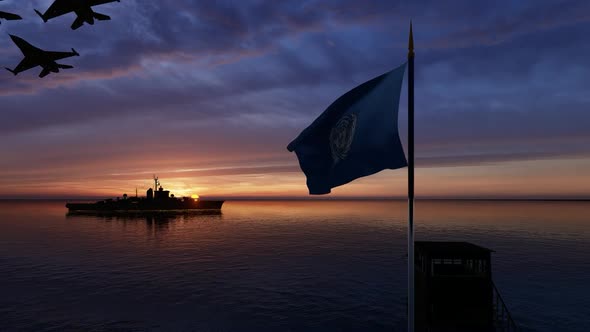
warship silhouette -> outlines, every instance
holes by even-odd
[[[224,202],[223,200],[206,200],[196,199],[189,197],[176,198],[170,191],[164,189],[159,182],[158,177],[154,176],[154,188],[149,188],[146,193],[146,197],[141,197],[137,196],[137,189],[135,197],[128,197],[126,193],[121,198],[103,200],[93,203],[67,203],[66,206],[70,212],[138,212],[161,211],[172,211],[176,210],[180,211],[195,210],[220,210]]]

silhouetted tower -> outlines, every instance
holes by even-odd
[[[154,196],[154,190],[151,188],[149,188],[146,193],[146,196],[147,200],[153,200]]]
[[[416,253],[415,260],[415,283],[416,289],[415,306],[416,310],[415,319],[415,331],[494,331],[494,290],[491,271],[491,250],[466,242],[434,242],[416,241],[415,246]]]

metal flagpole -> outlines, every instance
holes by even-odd
[[[414,332],[415,317],[414,296],[414,232],[413,213],[414,215],[414,54],[413,39],[412,22],[410,22],[410,27],[408,53],[408,214],[408,303],[408,332]]]

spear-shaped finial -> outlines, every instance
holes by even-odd
[[[409,40],[409,44],[408,48],[409,52],[408,53],[408,57],[414,57],[414,47],[413,36],[412,25],[412,21],[410,21],[410,25]]]

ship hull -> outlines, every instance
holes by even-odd
[[[179,210],[183,211],[192,210],[220,210],[224,202],[221,200],[204,200],[184,202],[182,201],[169,201],[165,202],[145,201],[129,201],[121,200],[119,201],[103,201],[95,203],[67,203],[66,206],[71,212],[78,211],[96,211],[100,212],[109,211],[114,211],[123,212],[128,211],[132,212],[139,211],[170,211]]]

